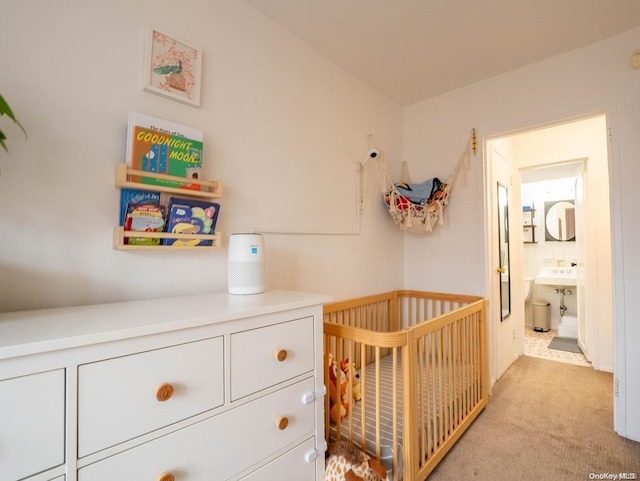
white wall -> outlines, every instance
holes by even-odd
[[[0,17],[0,89],[29,133],[26,143],[20,130],[2,118],[2,130],[8,135],[10,154],[0,153],[0,311],[96,303],[226,290],[226,246],[228,234],[263,228],[312,230],[316,232],[356,232],[356,174],[352,165],[366,156],[369,132],[391,157],[402,157],[402,112],[399,106],[358,81],[246,5],[234,0],[191,0],[180,2],[150,0],[95,2],[80,0],[5,0]],[[225,182],[218,228],[223,234],[225,248],[219,251],[127,252],[112,250],[112,231],[118,220],[119,191],[114,188],[114,166],[124,160],[127,113],[133,110],[193,126],[205,131],[204,177]],[[385,215],[372,166],[366,168],[364,210],[361,235],[266,236],[268,288],[288,288],[328,293],[340,298],[402,287],[402,236]],[[166,30],[203,48],[202,102],[199,109],[141,91],[143,48],[148,24]]]
[[[640,71],[632,69],[630,59],[632,52],[640,48],[640,29],[637,28],[611,39],[468,86],[405,108],[404,113],[405,126],[404,156],[420,173],[444,170],[460,141],[473,126],[483,138],[607,109],[612,121],[612,144],[611,188],[613,225],[615,333],[616,352],[615,363],[616,374],[622,378],[615,417],[617,432],[640,441],[640,379],[632,369],[640,363],[640,316],[640,251],[636,247],[640,233],[640,191],[637,187],[640,176],[638,157],[640,150]],[[427,237],[407,237],[405,243],[405,282],[408,287],[423,287],[483,294],[487,293],[484,257],[485,250],[482,165],[476,161],[468,188],[457,188],[451,203],[446,227]]]

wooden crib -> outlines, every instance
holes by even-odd
[[[332,358],[340,365],[354,367],[345,370],[348,406],[344,417],[330,415],[330,407],[340,402],[339,388],[325,397],[325,436],[328,443],[342,438],[350,440],[383,464],[394,481],[423,481],[455,443],[485,406],[488,399],[488,368],[486,342],[486,300],[480,297],[404,290],[332,303],[324,306],[324,333],[325,385],[330,386],[331,381],[329,365]],[[352,389],[359,381],[362,399],[353,401]]]

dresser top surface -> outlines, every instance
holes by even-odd
[[[174,297],[83,306],[4,313],[0,313],[0,359],[85,345],[184,329],[312,306],[326,303],[333,299],[328,295],[279,290],[272,290],[261,294],[247,295],[231,295],[224,293]]]

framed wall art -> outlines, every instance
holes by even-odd
[[[145,47],[143,82],[143,89],[181,102],[195,106],[200,106],[202,49],[159,29],[150,26]]]

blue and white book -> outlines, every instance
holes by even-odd
[[[186,234],[214,234],[220,207],[218,203],[188,199],[174,198],[172,197],[169,201],[167,208],[167,213],[166,232]],[[182,239],[170,239],[163,239],[163,245],[178,246],[212,246],[212,240]]]
[[[141,204],[160,205],[160,192],[140,190],[127,188],[121,189],[120,212],[120,218],[119,225],[124,227],[127,213],[127,206],[130,204]]]

